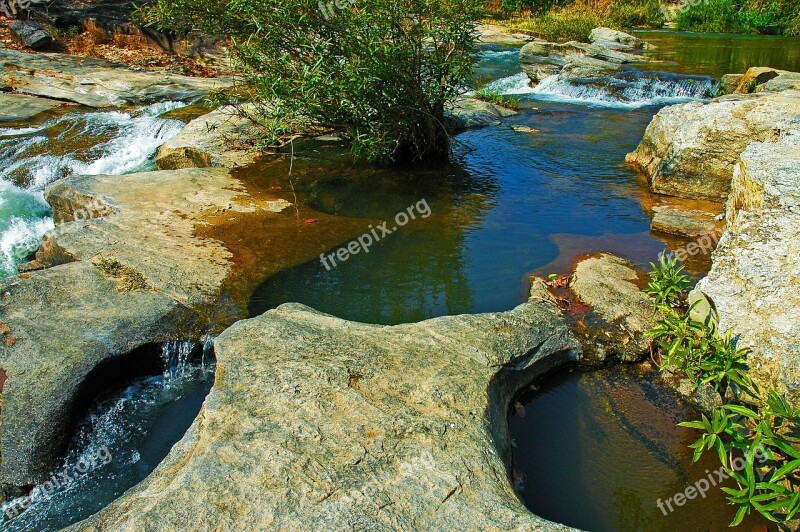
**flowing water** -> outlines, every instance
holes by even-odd
[[[34,125],[27,124],[0,128],[0,251],[0,278],[15,273],[18,265],[28,259],[38,246],[44,233],[53,227],[50,209],[43,197],[43,189],[54,180],[71,175],[115,175],[155,169],[151,158],[159,146],[182,129],[183,122],[159,118],[160,114],[181,107],[181,103],[165,102],[130,111],[83,112],[79,111],[65,112]]]
[[[648,215],[641,203],[650,196],[637,175],[622,164],[625,154],[635,148],[654,113],[665,104],[708,98],[720,73],[757,65],[767,54],[776,68],[791,68],[796,56],[781,50],[772,38],[741,41],[746,51],[718,52],[716,46],[738,50],[732,40],[716,36],[697,46],[692,35],[650,32],[643,36],[659,45],[656,55],[664,61],[641,70],[629,69],[593,84],[571,85],[550,78],[532,90],[521,71],[517,49],[490,45],[481,52],[476,81],[521,98],[521,112],[500,126],[463,133],[456,138],[452,165],[428,170],[387,170],[354,165],[342,148],[311,142],[298,151],[289,180],[289,162],[270,160],[238,172],[250,185],[279,193],[319,211],[363,220],[365,234],[384,221],[394,230],[398,213],[414,207],[419,215],[363,252],[330,268],[316,260],[284,271],[264,281],[250,299],[250,313],[254,316],[285,302],[298,301],[346,319],[389,324],[415,321],[446,314],[506,310],[526,300],[529,273],[567,272],[575,256],[596,251],[610,251],[645,264],[666,246],[681,244],[650,233]],[[533,510],[553,519],[595,529],[671,529],[654,510],[655,496],[676,491],[693,475],[684,448],[687,436],[673,426],[687,411],[662,388],[614,370],[547,382],[550,393],[528,398],[523,428],[510,421],[517,448],[515,459],[524,481],[520,492]],[[76,470],[80,461],[94,465],[69,486],[46,497],[3,527],[25,530],[58,528],[92,514],[145,477],[185,432],[211,384],[210,369],[184,364],[189,348],[171,344],[164,351],[166,370],[162,375],[136,381],[97,404],[80,428],[64,463],[68,471]],[[55,178],[76,173],[126,173],[153,167],[150,158],[158,145],[181,129],[181,122],[158,117],[174,104],[160,104],[132,112],[63,113],[38,124],[0,130],[0,199],[1,268],[9,273],[29,254],[52,223],[40,192]],[[685,519],[699,530],[707,529],[697,515],[714,514],[714,527],[728,513],[717,499],[699,500]],[[566,436],[542,438],[555,421]],[[656,411],[664,415],[650,428],[648,417],[629,418]],[[551,513],[534,502],[540,499],[560,503]],[[614,473],[614,489],[602,491],[610,471]],[[603,467],[588,467],[587,450]],[[557,491],[553,479],[577,489]],[[645,486],[659,486],[646,494]]]
[[[164,370],[161,374],[133,380],[121,389],[105,393],[78,427],[67,455],[48,480],[33,490],[32,496],[10,501],[0,508],[0,529],[11,531],[58,530],[95,513],[120,496],[126,490],[144,479],[166,456],[174,443],[182,437],[195,418],[213,383],[214,361],[210,340],[201,348],[194,343],[173,341],[162,345],[162,355]],[[202,348],[200,360],[191,360],[190,356]]]

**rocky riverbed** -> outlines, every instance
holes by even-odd
[[[18,488],[41,481],[61,451],[78,394],[101,368],[150,343],[218,331],[216,382],[197,420],[152,475],[113,504],[74,529],[103,530],[185,526],[186,522],[215,522],[219,527],[430,528],[455,525],[465,528],[563,529],[529,513],[513,493],[506,460],[510,446],[505,420],[510,399],[526,382],[566,364],[600,365],[641,360],[649,349],[644,333],[654,320],[640,273],[632,263],[605,253],[578,259],[567,284],[555,290],[534,278],[530,300],[509,312],[442,317],[413,324],[380,326],[347,321],[292,303],[239,323],[254,285],[278,271],[305,261],[362,233],[364,221],[317,212],[253,188],[232,169],[255,163],[257,128],[228,108],[196,118],[160,148],[155,160],[161,171],[120,176],[73,176],[50,185],[45,193],[56,224],[23,272],[0,282],[2,406],[0,483]],[[725,229],[709,273],[692,295],[715,303],[723,331],[732,330],[754,351],[751,357],[759,383],[798,394],[797,264],[800,95],[793,73],[760,71],[725,80],[734,93],[711,100],[667,107],[657,114],[629,161],[645,174],[653,193],[725,203]],[[191,101],[228,82],[140,72],[99,61],[0,50],[0,82],[16,92],[0,96],[8,106],[0,119],[19,123],[68,103],[101,108],[169,99]],[[598,27],[590,44],[529,42],[519,54],[525,71],[534,85],[549,76],[577,84],[619,72],[625,65],[647,62],[648,44],[629,35]],[[655,208],[654,229],[696,238],[718,227],[717,212],[691,210],[677,203]],[[493,125],[513,115],[513,111],[467,97],[448,112],[455,130]],[[255,254],[242,241],[253,226],[287,241],[283,249],[266,248]],[[519,45],[527,39],[486,31],[486,40]]]

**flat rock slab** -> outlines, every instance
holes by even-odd
[[[213,90],[225,88],[230,84],[229,80],[190,77],[166,73],[139,71],[105,61],[63,54],[30,54],[0,47],[0,83],[11,87],[18,92],[60,100],[69,101],[96,108],[153,103],[159,101],[193,101],[203,97]]]
[[[712,213],[695,210],[683,210],[667,206],[657,206],[653,208],[655,213],[651,223],[651,230],[658,232],[670,234],[690,238],[694,238],[719,232],[721,225],[715,220],[716,215]]]
[[[0,93],[0,122],[16,122],[29,120],[40,114],[53,110],[61,106],[62,102],[18,94]]]
[[[577,359],[577,345],[553,306],[542,302],[530,302],[504,313],[444,317],[413,324],[382,326],[348,322],[297,304],[287,304],[253,319],[238,322],[216,339],[217,375],[215,383],[191,429],[150,476],[95,516],[71,528],[75,530],[142,530],[183,528],[190,522],[194,528],[222,530],[419,530],[423,529],[568,530],[528,513],[513,491],[504,459],[510,447],[506,419],[510,397],[542,372]]]

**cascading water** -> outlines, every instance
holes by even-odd
[[[176,120],[158,118],[161,114],[185,105],[177,102],[163,102],[128,112],[116,111],[85,113],[71,113],[48,120],[36,127],[12,128],[0,128],[0,211],[0,278],[16,272],[17,265],[27,259],[38,246],[44,233],[53,228],[50,210],[42,195],[45,186],[57,179],[71,175],[116,175],[154,169],[151,158],[158,147],[181,130],[184,124]]]
[[[505,95],[529,95],[536,99],[610,107],[633,108],[684,102],[701,99],[709,98],[713,95],[717,82],[710,77],[694,76],[685,76],[656,72],[627,71],[616,75],[580,81],[562,80],[556,75],[545,78],[535,87],[530,87],[530,81],[527,75],[523,72],[497,80],[486,86]]]
[[[161,354],[165,369],[161,375],[138,379],[123,390],[100,401],[79,426],[66,457],[49,479],[33,489],[28,497],[16,498],[0,507],[0,529],[12,531],[57,530],[87,517],[104,507],[147,476],[165,457],[174,443],[181,438],[196,416],[213,383],[214,366],[212,348],[214,339],[209,337],[201,345],[191,341],[170,341],[163,344]],[[201,346],[204,353],[199,361],[191,357]]]

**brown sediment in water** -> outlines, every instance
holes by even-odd
[[[297,204],[291,192],[265,190],[248,181],[246,172],[233,173],[243,183],[242,198],[247,197],[249,203],[265,207],[254,212],[240,212],[222,207],[204,216],[201,223],[196,226],[194,235],[221,242],[230,254],[231,269],[224,283],[222,301],[231,303],[227,309],[224,304],[213,321],[219,325],[237,319],[245,318],[248,314],[248,301],[253,291],[269,277],[281,271],[318,258],[320,254],[367,232],[370,224],[376,220],[351,218],[331,215]],[[283,198],[293,204],[276,213],[269,210],[269,204]]]

